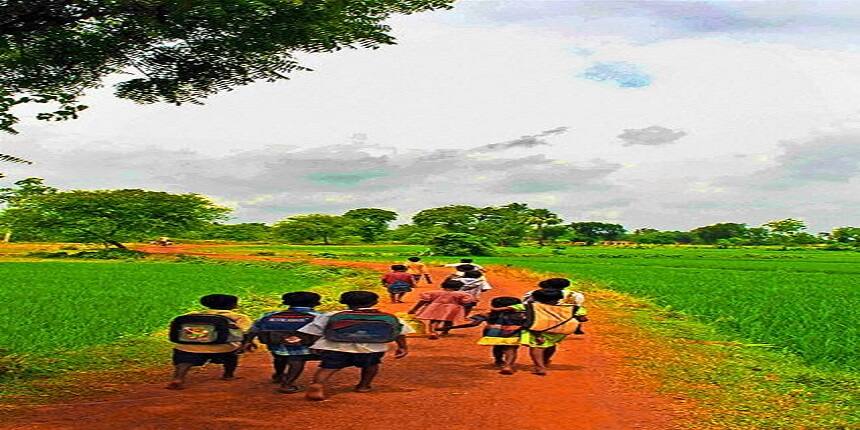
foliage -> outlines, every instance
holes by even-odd
[[[590,243],[595,243],[601,241],[612,241],[621,239],[626,232],[626,230],[622,225],[618,224],[599,222],[575,222],[568,225],[573,234],[573,239],[577,241],[584,241]]]
[[[687,232],[677,231],[661,231],[653,229],[643,228],[645,229],[637,229],[633,234],[628,236],[629,240],[637,243],[648,244],[665,244],[688,243],[692,242],[692,234]]]
[[[27,257],[31,257],[48,259],[63,258],[88,259],[107,260],[118,260],[141,259],[145,258],[148,254],[144,252],[135,250],[116,248],[87,251],[83,251],[72,253],[61,251],[56,252],[38,251],[26,254]]]
[[[1,0],[0,8],[0,130],[11,131],[19,119],[12,111],[14,107],[27,104],[54,104],[56,108],[36,115],[41,120],[75,119],[85,107],[78,102],[85,91],[99,87],[106,76],[132,72],[132,76],[116,85],[116,96],[139,102],[199,103],[205,97],[259,80],[273,81],[287,78],[290,72],[306,69],[297,63],[295,52],[329,52],[347,48],[374,48],[395,43],[385,22],[392,14],[405,14],[449,7],[453,0],[209,0],[188,1],[168,0]]]
[[[709,244],[713,244],[722,239],[727,239],[744,237],[747,231],[746,224],[734,223],[719,223],[702,227],[691,230],[691,232],[699,239],[701,243]]]
[[[13,230],[37,230],[53,240],[104,244],[124,248],[121,242],[140,240],[157,236],[178,234],[198,228],[209,222],[224,218],[230,209],[217,206],[207,198],[196,194],[172,194],[161,192],[127,189],[124,190],[63,191],[34,195],[14,200],[0,216],[0,222]]]
[[[860,246],[860,227],[849,227],[847,226],[834,229],[831,233],[830,237],[836,242],[843,243],[852,244],[856,246]]]
[[[269,240],[272,236],[272,228],[264,223],[247,223],[231,224],[211,223],[200,229],[181,236],[188,239],[218,240],[233,241],[262,241]]]
[[[388,231],[390,223],[397,219],[398,213],[391,211],[382,209],[370,208],[361,208],[348,211],[343,216],[348,219],[354,220],[353,227],[364,242],[371,243],[375,242],[380,238]]]
[[[438,255],[459,256],[467,255],[468,256],[485,256],[492,255],[494,251],[493,247],[480,237],[463,233],[447,233],[436,237],[431,242],[431,252]]]
[[[296,215],[276,223],[273,228],[273,233],[275,237],[284,239],[290,242],[297,243],[313,242],[320,241],[324,244],[329,244],[350,234],[350,229],[353,225],[352,220],[341,216],[322,214],[310,214],[308,215]]]
[[[482,217],[480,209],[472,206],[462,205],[451,205],[437,208],[426,209],[419,212],[412,217],[412,221],[416,226],[425,228],[434,227],[440,227],[449,232],[462,233],[468,233],[475,230]]]

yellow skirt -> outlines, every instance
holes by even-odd
[[[520,343],[520,337],[511,337],[507,338],[497,337],[484,336],[478,340],[477,344],[481,345],[492,346],[518,346]]]

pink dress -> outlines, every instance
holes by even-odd
[[[456,321],[465,318],[465,311],[463,305],[474,302],[473,296],[465,292],[459,291],[438,290],[421,293],[420,300],[431,302],[416,313],[416,317],[420,319],[428,320]]]

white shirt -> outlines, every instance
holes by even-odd
[[[460,290],[470,294],[476,299],[478,299],[482,293],[491,289],[492,288],[485,278],[459,278],[454,278],[464,284],[463,288]]]
[[[388,349],[388,343],[367,343],[341,342],[329,341],[324,337],[320,337],[309,349],[314,349],[354,353],[371,353],[386,352]],[[322,336],[331,316],[339,312],[329,312],[318,316],[310,323],[299,329],[300,332],[316,336]],[[415,332],[412,328],[400,320],[402,327],[400,334],[405,335]],[[361,310],[373,309],[371,308],[362,308]]]

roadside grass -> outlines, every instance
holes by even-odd
[[[4,332],[0,337],[0,388],[5,402],[13,403],[45,401],[92,389],[93,384],[79,384],[80,379],[97,378],[109,389],[111,377],[126,380],[154,368],[168,365],[171,346],[166,337],[166,326],[175,315],[201,308],[196,302],[200,296],[214,292],[240,295],[240,312],[256,318],[264,311],[278,308],[282,292],[301,290],[317,291],[325,297],[323,309],[337,309],[336,299],[340,292],[355,289],[377,288],[376,281],[355,269],[315,266],[298,263],[226,262],[196,258],[180,262],[90,262],[70,261],[0,262],[0,300],[7,304],[0,318]],[[51,387],[64,387],[60,391]]]

